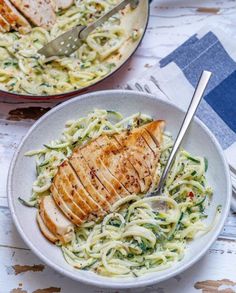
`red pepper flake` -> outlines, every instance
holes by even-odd
[[[194,193],[191,191],[190,193],[189,191],[188,197],[190,197],[191,201],[194,197]]]

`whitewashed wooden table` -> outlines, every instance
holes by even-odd
[[[0,293],[51,293],[55,292],[72,293],[95,293],[118,292],[116,291],[85,286],[60,275],[42,263],[25,245],[15,228],[8,208],[6,194],[6,182],[9,165],[14,152],[18,144],[29,128],[40,115],[55,105],[49,102],[45,103],[9,100],[0,97]],[[146,35],[140,48],[124,68],[117,74],[104,83],[94,89],[120,88],[126,84],[127,80],[132,79],[148,68],[155,64],[203,26],[209,24],[215,24],[230,28],[235,27],[236,36],[236,0],[154,0],[151,6],[151,17]],[[236,292],[236,215],[231,212],[228,218],[224,229],[219,238],[204,257],[189,270],[172,279],[147,288],[135,290],[128,290],[125,292],[144,292],[151,293],[158,292],[162,293],[173,292],[179,293],[204,292]]]

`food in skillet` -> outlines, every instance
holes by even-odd
[[[144,197],[148,193],[154,191],[157,186],[163,168],[167,161],[172,145],[171,135],[163,132],[165,121],[154,121],[148,116],[138,113],[124,119],[118,112],[102,110],[96,110],[87,116],[74,121],[68,121],[62,136],[59,140],[53,141],[40,150],[27,152],[28,156],[36,156],[37,179],[33,185],[33,194],[31,199],[28,203],[21,199],[25,205],[38,207],[37,220],[40,228],[45,237],[60,247],[67,262],[76,268],[90,270],[102,275],[113,277],[130,276],[140,276],[146,273],[168,268],[184,256],[187,242],[202,233],[206,233],[213,225],[207,226],[203,220],[206,216],[205,211],[212,193],[211,188],[207,186],[205,175],[207,170],[208,164],[206,159],[191,155],[183,149],[179,151],[166,183],[163,194],[155,197]]]
[[[33,1],[27,0],[22,1],[16,0],[0,0],[0,89],[16,93],[35,95],[50,95],[68,92],[87,86],[94,83],[111,72],[118,64],[122,49],[127,43],[137,41],[140,36],[140,32],[134,27],[127,25],[124,21],[128,15],[132,13],[132,9],[129,7],[114,16],[101,27],[92,32],[82,46],[74,53],[69,57],[57,57],[50,59],[44,59],[46,58],[36,52],[47,43],[68,30],[77,25],[88,25],[105,13],[113,6],[119,2],[119,0],[111,0],[107,1],[99,0],[62,0],[58,1],[40,0]]]

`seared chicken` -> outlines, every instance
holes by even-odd
[[[47,29],[51,28],[54,23],[55,23],[56,19],[56,15],[51,4],[50,0],[10,0],[15,7],[32,23],[37,26],[43,27]]]
[[[48,229],[42,218],[43,217],[41,217],[39,212],[37,212],[36,217],[37,222],[42,233],[48,240],[54,243],[55,243],[60,240],[59,239],[59,238]]]
[[[0,14],[6,21],[11,27],[11,28],[20,32],[21,33],[28,33],[31,29],[31,27],[29,23],[25,17],[21,14],[18,11],[11,3],[9,0],[0,0]]]
[[[5,33],[5,32],[9,32],[11,27],[10,26],[10,25],[1,14],[0,16],[0,32]]]
[[[51,239],[52,235],[55,237],[54,240],[57,239],[64,243],[70,242],[71,241],[74,229],[74,226],[68,218],[62,213],[51,196],[46,196],[44,197],[43,197],[40,203],[38,219],[38,223],[43,234],[48,238],[47,235],[49,234]],[[43,222],[40,221],[42,220]]]
[[[38,220],[39,226],[46,238],[53,242],[57,239],[66,242],[71,240],[71,234],[73,230],[73,225],[78,226],[86,221],[100,218],[106,215],[110,211],[113,204],[120,199],[132,194],[143,194],[149,191],[152,186],[160,157],[163,130],[165,123],[164,121],[155,121],[130,131],[126,131],[111,136],[103,135],[83,146],[75,149],[71,157],[60,165],[51,187],[52,196],[48,196],[43,199],[40,205]]]
[[[48,29],[52,28],[56,21],[56,12],[61,9],[66,9],[73,5],[74,0],[0,0],[0,32],[8,32],[12,29],[18,31],[23,34],[27,33],[31,31],[31,24]]]

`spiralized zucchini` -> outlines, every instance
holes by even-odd
[[[107,11],[113,6],[119,2],[119,0],[111,0],[107,1],[99,0],[75,0],[73,6],[66,10],[58,12],[56,23],[49,32],[42,28],[38,27],[33,28],[29,34],[23,35],[17,32],[5,33],[0,33],[0,89],[16,93],[36,95],[49,95],[72,91],[89,85],[97,81],[108,74],[116,65],[111,57],[117,53],[127,39],[136,40],[132,37],[133,33],[127,33],[120,25],[121,14],[117,14],[102,26],[90,34],[82,46],[73,54],[69,57],[56,57],[51,60],[45,60],[45,57],[37,53],[38,49],[64,32],[77,25],[88,25]],[[138,39],[140,34],[134,30],[138,35]]]
[[[168,268],[183,258],[188,241],[207,232],[214,226],[221,209],[217,209],[215,219],[212,224],[207,226],[204,221],[207,216],[205,212],[213,192],[211,188],[207,186],[207,182],[205,176],[208,166],[207,160],[201,157],[193,156],[181,148],[178,154],[166,181],[162,196],[146,197],[142,195],[131,195],[121,199],[112,206],[112,211],[103,219],[96,222],[88,222],[79,227],[76,227],[72,242],[66,245],[58,244],[61,248],[66,261],[75,268],[93,271],[104,276],[115,277],[140,276],[147,273],[159,271]],[[26,204],[31,206],[36,204],[44,194],[48,194],[52,179],[59,164],[71,155],[74,147],[82,145],[104,133],[109,134],[120,132],[126,129],[131,129],[147,123],[153,120],[148,116],[140,113],[124,118],[120,113],[104,110],[95,110],[86,117],[67,122],[65,129],[61,138],[46,145],[43,149],[29,152],[25,155],[36,156],[38,177],[33,186],[33,195],[31,201]],[[156,171],[156,179],[160,176],[169,156],[173,143],[170,135],[165,132],[161,153],[160,163]],[[157,186],[157,182],[153,183],[153,191]]]

